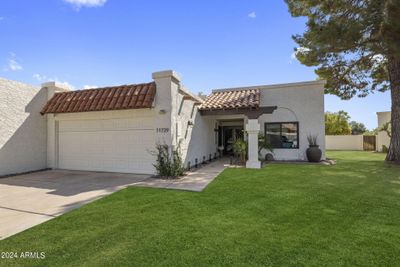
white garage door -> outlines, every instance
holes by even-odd
[[[103,119],[99,120],[81,120],[59,121],[58,158],[58,167],[61,169],[114,172],[135,173],[154,173],[154,156],[150,155],[150,151],[154,151],[155,145],[154,127],[153,118],[148,117],[144,118]]]

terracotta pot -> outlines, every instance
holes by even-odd
[[[319,146],[310,146],[307,150],[306,152],[307,158],[309,162],[320,162],[322,156],[322,152],[320,148],[319,150]]]

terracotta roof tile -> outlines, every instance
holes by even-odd
[[[236,90],[227,90],[215,91],[210,95],[206,99],[204,103],[200,106],[200,110],[208,110],[229,109],[252,108],[258,108],[260,105],[260,93],[259,89],[244,89],[240,90],[234,89]]]
[[[129,85],[91,89],[74,91],[57,93],[50,99],[42,109],[41,114],[52,113],[60,113],[81,112],[110,110],[129,109],[151,108],[156,94],[156,84],[153,82],[149,83]]]

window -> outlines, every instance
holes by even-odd
[[[265,123],[265,136],[267,143],[271,145],[272,148],[299,149],[299,135],[298,126],[299,126],[298,122],[285,122],[283,123]]]

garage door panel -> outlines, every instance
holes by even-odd
[[[113,131],[118,130],[132,130],[149,129],[153,129],[154,125],[153,118],[149,117],[142,117],[133,119],[129,118],[112,119],[90,120],[83,120],[79,121],[75,120],[68,121],[68,120],[62,122],[59,127],[59,132],[84,131],[105,131],[109,130]]]
[[[59,125],[59,168],[64,169],[102,171],[137,173],[154,173],[154,168],[152,165],[155,159],[149,151],[153,151],[155,147],[155,136],[153,129],[132,129],[131,127],[135,123],[128,123],[121,121],[111,125],[117,125],[116,129],[110,130],[110,124],[97,120],[92,123],[88,126],[85,121],[61,121]]]

